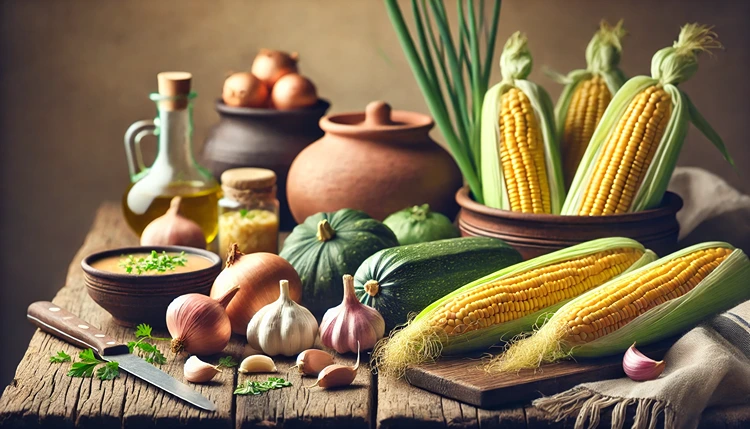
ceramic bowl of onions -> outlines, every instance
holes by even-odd
[[[177,297],[190,293],[208,294],[214,281],[220,273],[222,266],[222,259],[215,254],[206,250],[191,247],[175,246],[140,246],[113,249],[91,254],[81,262],[84,273],[84,280],[89,296],[99,305],[111,314],[116,323],[126,326],[133,326],[143,323],[161,327],[165,326],[165,316],[168,305]]]
[[[232,73],[225,79],[220,97],[215,104],[220,120],[209,132],[203,148],[202,163],[218,178],[226,169],[247,167],[266,168],[274,171],[277,176],[278,198],[280,202],[280,221],[282,229],[291,229],[296,225],[288,209],[285,196],[287,172],[296,155],[308,145],[322,137],[323,133],[319,125],[320,118],[324,116],[330,106],[329,102],[319,97],[314,82],[300,70],[300,56],[295,52],[261,49],[250,66],[245,70]]]

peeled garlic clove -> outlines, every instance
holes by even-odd
[[[323,350],[315,349],[308,349],[299,354],[296,360],[296,367],[301,374],[306,375],[317,375],[325,368],[334,364],[334,360],[333,356]]]
[[[141,235],[140,242],[141,246],[155,246],[178,245],[206,249],[206,243],[205,237],[201,228],[197,223],[179,214],[181,201],[181,197],[173,197],[170,203],[170,207],[164,215],[155,219],[145,227]]]
[[[635,342],[626,352],[623,358],[623,363],[622,363],[624,371],[629,378],[636,381],[643,381],[652,380],[658,378],[665,368],[665,364],[664,360],[656,361],[644,355],[635,348]]]
[[[359,345],[358,343],[357,356],[357,361],[353,367],[337,364],[330,365],[324,368],[318,375],[317,382],[308,388],[312,388],[316,386],[324,388],[330,388],[347,386],[353,383],[356,376],[360,361]]]
[[[245,374],[250,373],[263,373],[276,372],[277,370],[274,361],[270,357],[263,355],[252,355],[244,358],[239,367],[238,371]]]
[[[383,318],[377,310],[363,304],[357,299],[354,289],[354,281],[352,275],[343,275],[344,297],[341,304],[328,310],[324,315],[320,326],[321,338],[322,343],[327,347],[333,348],[336,352],[341,353],[353,352],[358,348],[360,343],[363,350],[371,350],[384,335],[385,329],[385,323]]]
[[[212,365],[202,361],[197,356],[191,356],[185,362],[183,370],[185,379],[190,382],[197,383],[204,383],[209,381],[214,378],[214,376],[220,372],[217,366]]]

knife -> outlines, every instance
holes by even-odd
[[[112,337],[57,305],[47,301],[39,301],[31,304],[27,311],[27,317],[31,322],[44,331],[79,347],[90,348],[104,360],[118,363],[120,368],[137,377],[191,404],[208,411],[216,411],[215,404],[188,386],[178,381],[174,378],[135,355],[130,354],[128,346],[117,341]]]

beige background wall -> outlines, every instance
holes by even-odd
[[[362,109],[369,100],[385,99],[397,108],[427,111],[380,0],[179,1],[2,1],[0,44],[2,67],[0,74],[0,250],[0,345],[0,387],[9,381],[33,330],[24,320],[25,307],[33,300],[50,299],[61,285],[68,265],[90,225],[96,208],[102,200],[119,198],[128,181],[122,141],[123,132],[132,121],[154,117],[154,109],[146,94],[155,89],[155,73],[179,68],[193,72],[199,97],[195,109],[195,148],[198,152],[208,127],[218,119],[212,105],[227,71],[248,68],[257,49],[264,47],[298,51],[301,55],[301,70],[317,83],[320,94],[333,102],[332,112]],[[595,1],[507,0],[503,6],[498,49],[513,30],[527,31],[536,66],[532,78],[545,85],[555,98],[561,89],[540,73],[541,64],[563,71],[584,66],[583,51],[600,18],[623,19],[631,34],[626,41],[622,67],[628,75],[648,73],[652,52],[673,42],[682,23],[693,21],[713,24],[727,50],[701,59],[700,72],[683,87],[723,137],[742,171],[750,165],[746,128],[750,117],[750,81],[747,77],[750,66],[750,1]],[[702,166],[716,172],[746,192],[750,192],[747,176],[733,174],[710,144],[692,128],[679,163]],[[496,66],[493,81],[500,74]]]

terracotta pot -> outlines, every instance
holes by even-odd
[[[210,130],[204,145],[202,155],[202,165],[206,166],[218,180],[224,171],[231,168],[246,167],[255,167],[271,169],[277,174],[278,198],[280,202],[280,226],[282,230],[290,230],[296,224],[289,211],[286,195],[286,183],[289,167],[299,152],[324,134],[317,123],[331,105],[321,98],[317,104],[307,108],[281,111],[276,109],[231,107],[226,105],[219,99],[215,104],[221,120]]]
[[[332,115],[321,119],[320,124],[326,135],[302,151],[292,164],[288,177],[287,192],[291,211],[297,222],[303,222],[308,216],[320,212],[330,212],[345,208],[359,209],[380,220],[388,215],[411,205],[429,203],[432,209],[452,216],[457,210],[452,190],[461,185],[462,177],[451,156],[427,135],[434,124],[429,116],[414,112],[392,111],[389,105],[381,101],[369,103],[365,112]]]
[[[679,227],[675,214],[682,208],[682,199],[674,193],[667,192],[659,208],[640,212],[603,216],[569,216],[521,213],[491,208],[476,202],[470,198],[468,187],[463,187],[456,194],[456,199],[461,208],[457,222],[463,236],[482,236],[502,239],[519,251],[525,260],[576,244],[594,239],[619,236],[635,239],[662,257],[676,250]]]

